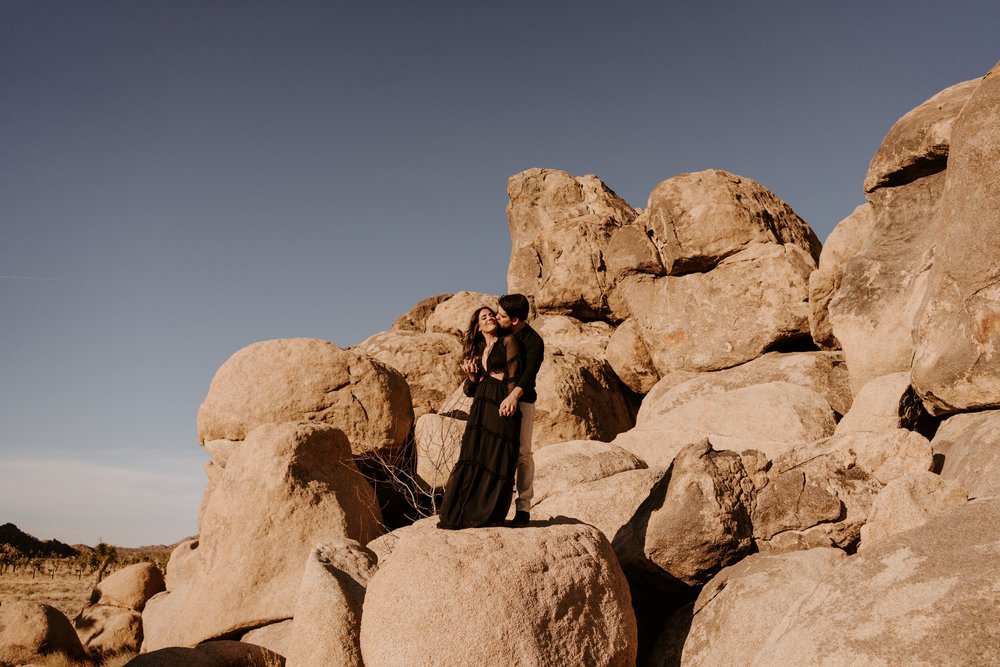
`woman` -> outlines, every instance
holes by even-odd
[[[499,405],[515,386],[519,370],[518,341],[498,327],[494,311],[487,307],[479,307],[474,313],[465,337],[465,357],[461,367],[467,376],[464,386],[465,395],[474,397],[462,442],[459,458],[448,480],[440,512],[439,527],[449,529],[502,525],[512,500],[515,470],[519,449],[520,411],[509,417],[499,416]]]

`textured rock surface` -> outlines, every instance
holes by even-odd
[[[83,660],[84,650],[71,622],[58,609],[45,604],[7,598],[0,600],[0,664],[19,665],[36,662],[42,662],[49,658],[75,660]]]
[[[821,244],[813,231],[791,208],[772,193],[752,180],[719,170],[708,170],[700,172],[681,174],[658,184],[650,195],[647,208],[635,222],[635,226],[645,229],[657,251],[665,273],[672,275],[709,270],[725,258],[758,243],[795,244],[818,262]]]
[[[607,540],[595,528],[580,524],[537,525],[517,530],[498,528],[442,531],[431,522],[421,522],[402,534],[389,558],[384,560],[368,584],[362,621],[361,644],[365,666],[428,664],[632,665],[636,658],[636,628],[627,583]]]
[[[657,278],[641,276],[627,278],[617,287],[636,321],[655,367],[661,375],[676,369],[703,371],[716,370],[740,364],[755,358],[780,341],[808,335],[808,277],[815,267],[812,257],[795,245],[754,244],[722,261],[710,272]]]
[[[596,527],[612,542],[618,533],[631,519],[637,510],[663,478],[667,471],[661,468],[649,469],[643,468],[624,471],[610,476],[572,486],[556,493],[548,494],[543,500],[532,507],[532,520],[545,520],[560,517],[577,520]]]
[[[945,179],[945,173],[938,173],[898,187],[879,189],[868,195],[876,221],[861,251],[847,261],[840,286],[829,304],[829,317],[833,332],[844,351],[851,378],[852,391],[856,392],[868,381],[879,376],[909,370],[914,350],[912,332],[918,310],[926,292],[928,274],[934,253],[938,206]]]
[[[74,620],[73,624],[81,642],[90,655],[111,654],[125,652],[137,652],[141,646],[143,638],[141,614],[133,609],[107,605],[87,605]]]
[[[403,445],[413,423],[410,392],[402,375],[368,356],[340,348],[330,342],[313,339],[299,338],[265,341],[251,345],[237,352],[218,369],[198,413],[199,442],[222,439],[243,440],[249,432],[261,424],[302,421],[313,421],[330,424],[344,431],[354,452],[359,453]]]
[[[913,336],[915,343],[912,369],[913,385],[934,414],[1000,405],[1000,264],[996,261],[1000,253],[1000,150],[1000,66],[996,66],[976,89],[954,124],[946,174],[947,181],[936,226],[936,247],[926,300],[922,307]]]
[[[956,481],[968,490],[970,497],[976,498],[1000,496],[1000,411],[985,411],[981,412],[954,415],[945,420],[935,435],[931,445],[939,462],[940,473],[943,478]]]
[[[166,589],[163,576],[159,569],[153,563],[138,563],[125,567],[110,575],[99,583],[95,588],[91,598],[91,603],[117,606],[140,611],[144,608],[146,602],[154,595]]]
[[[180,553],[185,574],[169,592],[150,599],[143,613],[146,650],[172,646],[191,646],[202,641],[293,617],[295,597],[307,555],[316,543],[345,538],[368,542],[382,532],[380,512],[370,485],[356,470],[345,435],[337,429],[314,423],[289,423],[257,427],[220,472],[220,478],[206,501],[199,526],[199,540]],[[173,570],[173,555],[167,571]]]
[[[859,206],[846,218],[839,223],[827,239],[820,256],[818,269],[812,272],[809,279],[810,329],[813,340],[822,350],[840,349],[840,344],[834,335],[832,326],[829,320],[829,303],[840,286],[847,261],[861,250],[874,225],[874,215],[870,204],[866,203]]]
[[[460,368],[462,357],[462,344],[456,337],[440,333],[421,333],[409,331],[392,331],[377,334],[365,340],[353,349],[364,353],[401,373],[409,386],[415,419],[427,413],[436,411],[439,404],[446,399],[452,388],[461,383],[463,378]]]
[[[425,414],[417,420],[415,431],[416,474],[418,479],[429,488],[443,488],[460,454],[461,442],[467,423],[467,418],[463,419],[436,414]]]
[[[605,268],[604,256],[611,234],[621,226],[629,224],[637,215],[636,211],[594,176],[574,177],[567,172],[545,169],[530,169],[511,176],[508,182],[509,202],[507,208],[512,246],[508,275],[508,292],[532,295],[539,311],[592,317],[608,315],[607,294],[610,287]]]
[[[804,551],[781,554],[753,554],[734,565],[724,569],[703,588],[694,605],[691,626],[683,646],[681,665],[720,665],[747,666],[767,663],[767,657],[759,651],[779,621],[805,600],[821,580],[846,558],[844,551],[833,548],[817,548]],[[654,649],[654,655],[664,654],[666,647]],[[654,665],[666,664],[653,661]]]
[[[784,382],[807,388],[823,396],[836,413],[844,415],[850,407],[852,400],[847,369],[840,352],[815,352],[787,353],[771,352],[744,364],[720,371],[693,374],[679,382],[672,374],[655,385],[643,400],[636,421],[637,425],[642,425],[690,401],[701,397],[770,382]]]
[[[605,355],[612,368],[623,383],[636,393],[645,394],[650,391],[660,378],[642,336],[639,324],[634,318],[628,318],[615,330],[606,348]]]
[[[179,647],[170,647],[141,654],[127,663],[128,667],[177,667],[181,664],[185,667],[257,667],[263,665],[268,666],[281,667],[286,663],[281,656],[263,647],[243,642],[228,640],[204,642],[193,648]]]
[[[342,541],[323,545],[312,551],[306,563],[296,605],[295,619],[286,657],[288,666],[336,665],[346,667],[359,667],[363,666],[359,641],[365,590],[369,580],[376,570],[377,557],[373,552],[354,541]]]
[[[534,503],[539,503],[549,496],[565,491],[571,487],[611,476],[624,471],[645,468],[646,464],[629,452],[615,445],[599,441],[585,440],[577,440],[549,445],[539,450],[534,456],[535,468],[534,485]]]
[[[914,471],[888,483],[875,498],[866,523],[861,529],[861,549],[867,548],[873,543],[888,536],[918,527],[949,508],[966,503],[968,496],[966,490],[957,482],[943,478],[929,471]]]
[[[932,173],[944,170],[947,166],[953,126],[957,117],[982,80],[978,79],[953,85],[937,94],[900,118],[891,128],[870,163],[864,184],[865,191],[869,192],[877,188],[901,185]]]
[[[495,311],[497,307],[497,296],[477,292],[461,291],[440,302],[426,320],[426,331],[430,333],[445,333],[461,338],[466,333],[475,311],[479,308],[484,306],[489,307]]]
[[[427,332],[427,319],[437,306],[442,302],[452,297],[454,294],[447,293],[428,297],[419,301],[408,311],[395,320],[391,328],[394,331],[404,331]]]
[[[289,639],[294,621],[292,619],[271,624],[252,630],[241,637],[240,641],[262,647],[282,656],[286,656]]]
[[[859,542],[861,528],[867,520],[874,499],[884,485],[910,472],[930,470],[934,462],[929,442],[920,435],[904,429],[895,431],[872,433],[852,433],[805,445],[776,458],[767,472],[766,484],[759,485],[752,516],[754,537],[760,551],[779,552],[825,546],[848,548]]]
[[[614,331],[613,327],[605,322],[584,322],[565,315],[543,315],[531,321],[531,325],[543,339],[547,350],[558,349],[567,352],[589,356],[599,359],[605,358],[605,351]]]
[[[703,395],[686,402],[666,413],[645,420],[634,428],[616,437],[612,442],[631,452],[651,466],[666,467],[684,446],[706,438],[719,449],[759,449],[772,458],[791,448],[832,435],[836,425],[833,411],[825,399],[810,389],[785,382],[769,382],[720,393]]]
[[[851,409],[838,424],[835,433],[839,435],[847,432],[893,430],[900,428],[914,430],[926,436],[931,435],[936,425],[936,421],[928,415],[919,398],[911,387],[909,373],[901,372],[875,378],[867,382],[858,393]]]
[[[771,664],[803,665],[814,664],[896,664],[908,658],[929,665],[983,665],[993,663],[1000,640],[1000,625],[995,623],[998,595],[995,573],[1000,569],[1000,498],[968,503],[943,514],[916,529],[892,536],[838,565],[794,611],[783,619],[761,652]]]

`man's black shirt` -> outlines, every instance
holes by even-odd
[[[524,391],[519,402],[534,404],[537,399],[537,394],[535,389],[536,377],[541,365],[544,355],[544,346],[543,339],[527,322],[521,330],[513,334],[520,345],[520,361],[521,371],[516,385]]]

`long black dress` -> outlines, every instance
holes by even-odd
[[[439,518],[439,527],[449,529],[502,525],[510,506],[513,495],[515,472],[519,449],[520,411],[509,417],[499,416],[499,405],[515,386],[519,368],[519,345],[512,336],[506,336],[494,344],[487,356],[486,370],[479,361],[479,371],[475,381],[466,381],[465,393],[474,397],[462,441],[459,458],[447,482]],[[503,380],[493,377],[490,373],[503,374]]]

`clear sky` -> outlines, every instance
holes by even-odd
[[[784,199],[824,238],[863,199],[861,186],[869,159],[896,118],[952,83],[982,76],[1000,57],[1000,2],[696,2],[235,2],[66,2],[6,0],[0,11],[0,517],[41,538],[93,544],[100,538],[126,546],[172,542],[194,533],[206,457],[196,442],[195,415],[215,370],[235,351],[257,340],[305,336],[352,345],[381,330],[425,295],[464,290],[503,293],[510,246],[505,210],[507,176],[533,166],[596,174],[634,206],[644,206],[654,184],[679,173],[718,167],[755,179]]]

